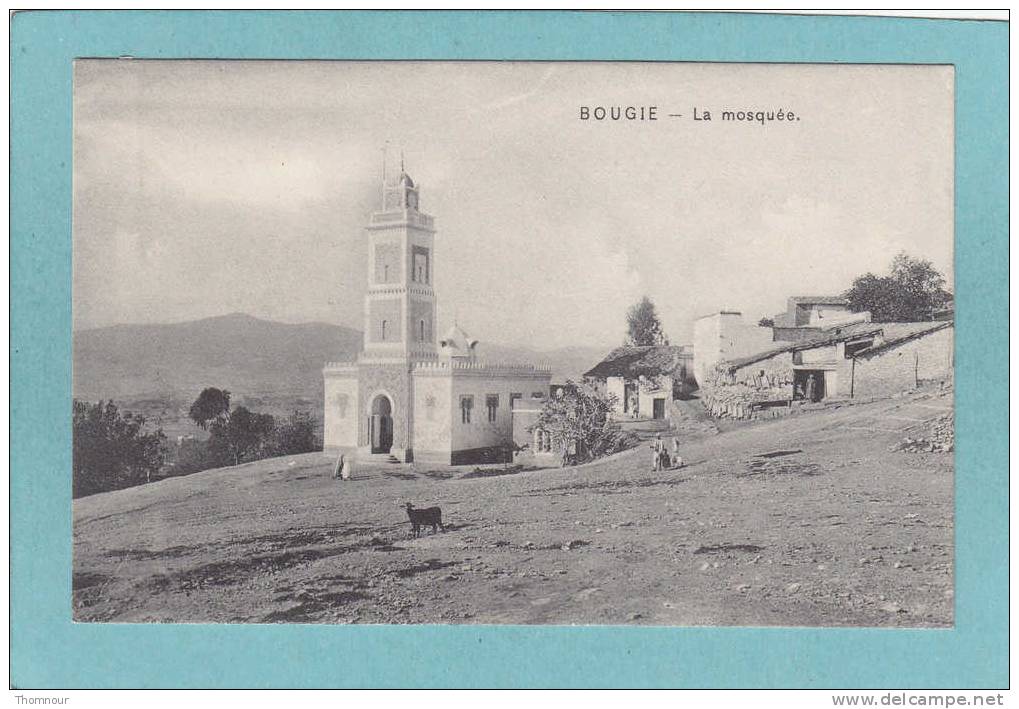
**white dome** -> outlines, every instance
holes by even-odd
[[[463,357],[472,356],[478,341],[471,338],[458,325],[454,324],[447,332],[439,342],[442,352],[448,356],[456,356]]]

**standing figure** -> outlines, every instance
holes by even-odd
[[[345,455],[341,452],[338,457],[334,466],[333,475],[333,479],[339,479],[346,480],[350,479],[351,473],[351,464],[347,459]]]
[[[817,390],[816,380],[814,374],[810,374],[806,380],[805,391],[805,395],[806,399],[812,402],[816,401],[816,388]]]
[[[678,437],[673,437],[672,454],[672,467],[677,468],[682,467],[682,459],[679,453],[679,444]]]
[[[652,455],[652,468],[653,472],[659,472],[662,467],[662,453],[664,452],[664,448],[660,434],[657,434],[651,445]]]

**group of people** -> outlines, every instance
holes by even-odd
[[[675,437],[672,438],[672,450],[671,457],[665,442],[661,437],[661,434],[657,434],[651,444],[652,456],[652,470],[656,472],[672,468],[678,468],[683,466],[683,460],[679,453],[679,440]]]

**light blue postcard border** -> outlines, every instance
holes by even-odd
[[[1007,687],[1008,436],[1008,25],[1001,22],[880,18],[696,13],[468,12],[86,12],[20,12],[11,24],[11,356],[11,683],[18,688],[154,687],[758,687],[866,688]],[[919,63],[954,64],[956,71],[956,262],[957,320],[956,627],[950,630],[431,626],[75,625],[70,621],[71,537],[70,493],[72,59],[123,55],[145,58],[488,59]]]

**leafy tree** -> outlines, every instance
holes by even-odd
[[[230,391],[210,387],[203,390],[191,406],[188,415],[198,426],[205,430],[216,421],[223,420],[227,417],[230,406]]]
[[[635,346],[668,345],[668,340],[664,333],[653,302],[645,295],[641,300],[630,308],[627,315],[628,331],[627,344]]]
[[[191,440],[177,447],[177,458],[165,473],[168,477],[181,476],[230,464],[229,454],[225,448],[218,451],[209,445],[209,441]]]
[[[774,319],[766,317],[762,317],[758,322],[758,327],[775,327]]]
[[[850,302],[850,308],[855,312],[870,311],[874,322],[906,322],[932,320],[934,311],[951,302],[952,294],[945,289],[945,278],[933,266],[930,261],[910,257],[902,251],[893,260],[887,276],[878,276],[872,273],[867,273],[855,279],[852,286],[845,295]]]
[[[166,438],[160,429],[152,432],[145,431],[145,418],[128,412],[122,415],[112,401],[91,403],[74,400],[72,407],[73,440],[72,450],[73,496],[78,497],[105,491],[119,489],[149,482],[153,474],[159,471],[164,459],[163,444]]]
[[[225,417],[215,419],[210,425],[212,435],[208,443],[214,460],[224,460],[233,465],[252,460],[257,460],[271,455],[271,438],[275,430],[275,420],[271,415],[252,412],[245,407],[237,406]]]
[[[274,434],[272,449],[273,455],[289,455],[316,451],[321,450],[321,446],[315,434],[315,421],[309,413],[295,410],[286,420],[277,424]]]
[[[615,396],[603,394],[591,386],[568,381],[564,387],[546,400],[533,428],[543,429],[551,438],[554,449],[562,451],[562,465],[581,463],[633,445],[632,437],[621,433],[617,424],[611,420],[610,413],[615,403]]]

